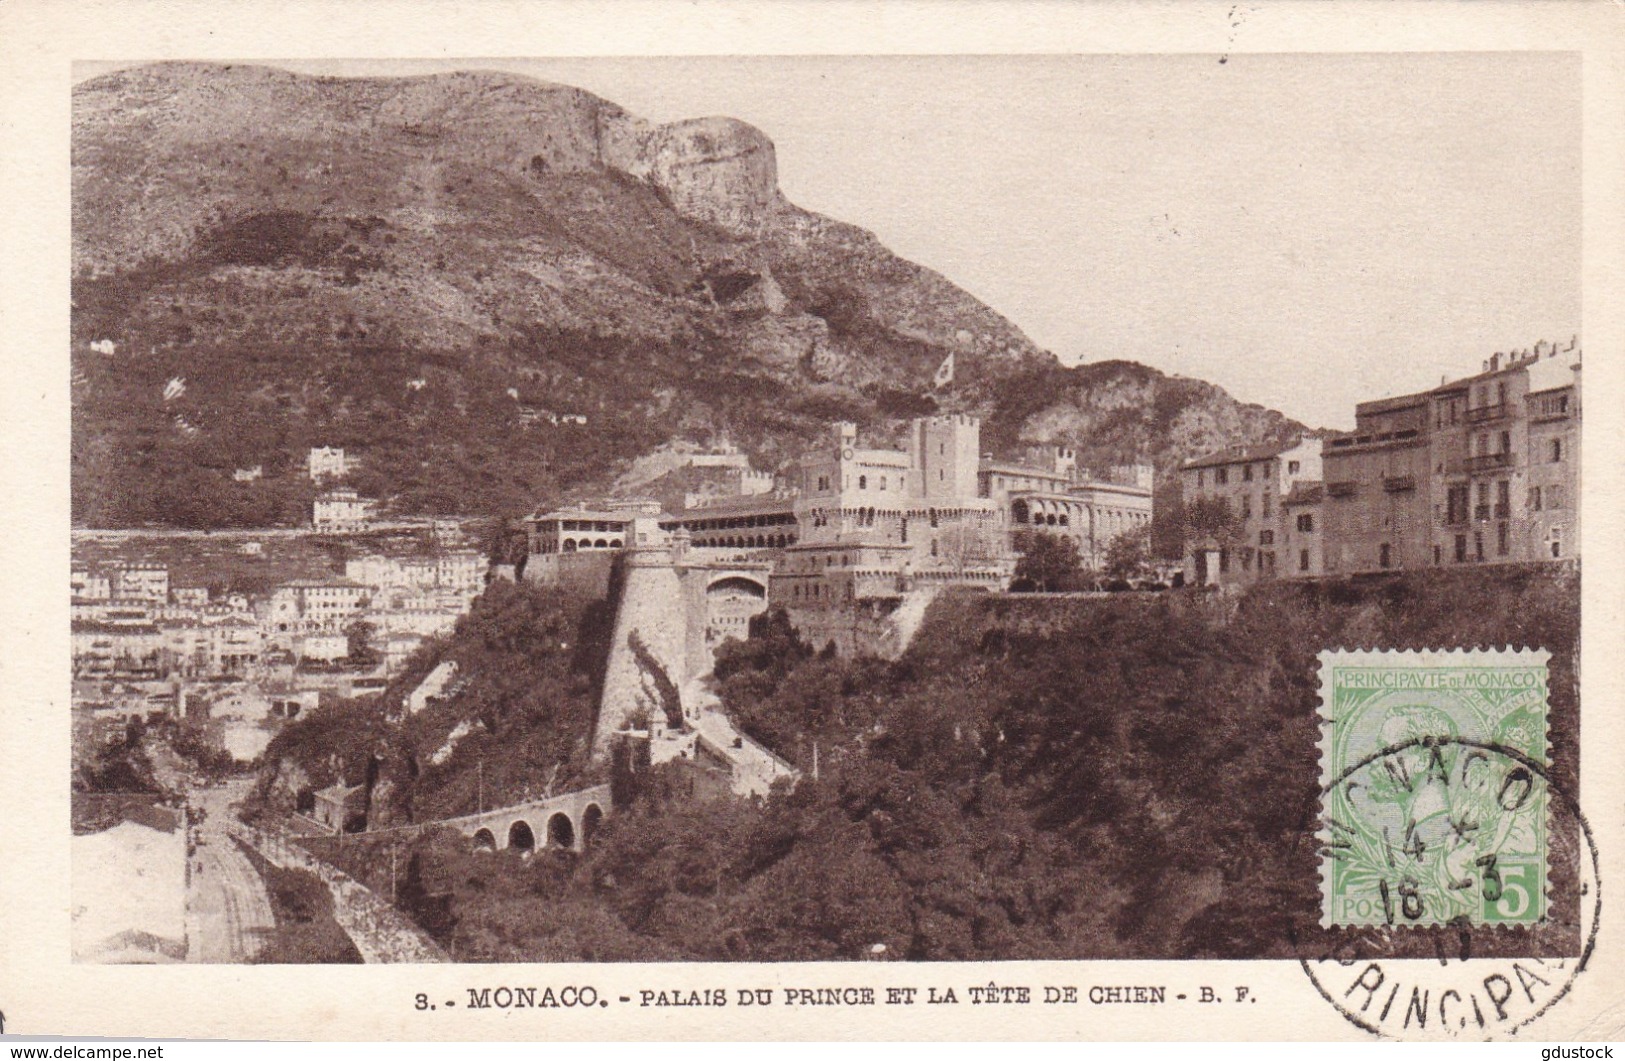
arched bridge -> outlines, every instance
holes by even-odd
[[[526,850],[539,850],[549,848],[582,851],[612,806],[610,785],[603,785],[446,820],[440,823],[457,829],[472,840],[476,848],[499,850],[515,847]]]

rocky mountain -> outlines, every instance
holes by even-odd
[[[998,446],[1066,439],[1104,460],[1149,459],[1166,466],[1195,451],[1296,429],[1280,415],[1238,405],[1220,390],[1119,361],[1065,369],[1003,318],[936,273],[892,255],[867,231],[794,207],[778,190],[774,145],[758,130],[726,117],[653,125],[579,89],[494,72],[370,79],[318,78],[248,65],[159,64],[102,75],[75,88],[73,118],[73,517],[92,526],[161,523],[201,526],[299,521],[309,500],[301,465],[306,446],[336,444],[363,456],[354,484],[405,511],[514,514],[577,493],[607,489],[642,456],[726,434],[767,468],[793,456],[830,419],[847,418],[882,436],[908,417],[939,409],[982,411]],[[953,353],[955,382],[933,391],[932,374]]]

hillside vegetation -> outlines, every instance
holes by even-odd
[[[1489,568],[1415,573],[1341,583],[1263,585],[1235,601],[1193,592],[1092,599],[944,598],[934,604],[914,644],[899,661],[841,660],[799,644],[782,621],[761,621],[751,642],[724,647],[719,691],[741,725],[805,771],[795,789],[778,791],[764,806],[690,799],[680,772],[657,772],[638,802],[609,816],[586,854],[477,854],[455,833],[426,835],[405,849],[412,887],[402,903],[464,958],[482,960],[798,960],[863,958],[879,942],[890,956],[926,960],[1038,958],[1290,957],[1292,925],[1319,921],[1312,826],[1319,785],[1316,651],[1332,647],[1444,648],[1509,643],[1550,649],[1552,780],[1572,792],[1576,776],[1578,581],[1571,573]],[[376,880],[388,870],[385,848],[346,844],[347,868]],[[1572,837],[1558,840],[1553,887],[1560,904],[1573,902]]]
[[[562,792],[602,779],[587,755],[610,634],[610,613],[605,603],[580,601],[530,585],[495,581],[448,637],[428,643],[381,695],[326,705],[284,726],[265,751],[258,793],[259,805],[283,812],[296,810],[309,793],[338,781],[369,786],[368,822],[375,828],[445,818],[541,795],[549,785]],[[405,715],[402,703],[428,673],[441,662],[456,663],[460,679],[445,690],[446,695],[417,714]]]
[[[86,525],[252,526],[303,522],[312,492],[301,471],[308,446],[339,445],[365,458],[354,485],[408,512],[514,515],[568,496],[607,490],[634,460],[678,438],[703,445],[726,433],[768,470],[797,455],[832,419],[852,419],[883,439],[909,417],[940,410],[983,412],[999,446],[1055,441],[1083,445],[1091,462],[1151,461],[1166,469],[1183,457],[1231,442],[1253,442],[1296,426],[1211,387],[1117,361],[1064,370],[1005,319],[935,273],[890,254],[869,232],[796,208],[779,193],[773,144],[759,130],[724,118],[655,126],[581,90],[494,72],[373,79],[313,78],[260,67],[178,63],[126,69],[75,86],[73,117],[73,514]],[[953,353],[955,382],[933,391],[932,374]],[[258,466],[265,478],[238,484],[231,472]]]

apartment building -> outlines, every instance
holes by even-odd
[[[1571,559],[1579,554],[1577,507],[1580,400],[1580,353],[1577,341],[1564,348],[1541,342],[1533,351],[1490,357],[1479,374],[1420,393],[1359,405],[1355,431],[1327,438],[1325,453],[1325,574],[1479,563],[1511,563]]]
[[[1186,585],[1244,585],[1285,573],[1285,569],[1297,565],[1297,558],[1283,565],[1281,559],[1287,546],[1283,534],[1283,503],[1300,483],[1319,483],[1322,479],[1322,444],[1319,438],[1308,437],[1251,447],[1235,447],[1189,462],[1181,467],[1182,495],[1187,514],[1204,513],[1207,526],[1196,531],[1186,543],[1184,574]],[[1305,494],[1296,494],[1301,507]]]

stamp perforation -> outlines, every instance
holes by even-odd
[[[1316,835],[1323,928],[1422,927],[1465,918],[1486,928],[1519,928],[1543,921],[1552,904],[1544,771],[1550,764],[1549,651],[1521,646],[1496,648],[1337,648],[1318,654],[1320,820]],[[1501,767],[1500,808],[1485,799],[1492,761]],[[1347,913],[1357,905],[1344,894],[1345,878],[1362,884],[1357,917]],[[1506,864],[1514,882],[1503,881],[1499,859],[1503,853],[1516,858]],[[1475,884],[1482,901],[1476,917],[1467,898]],[[1510,888],[1517,899],[1502,902],[1503,887]],[[1462,859],[1483,850],[1468,868]],[[1512,920],[1494,920],[1485,909]]]

